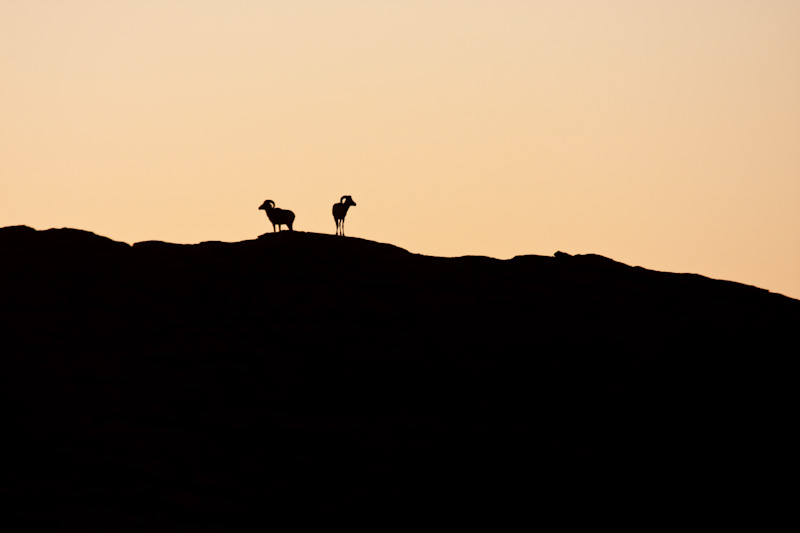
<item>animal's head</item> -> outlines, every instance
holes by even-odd
[[[271,200],[265,200],[262,204],[258,209],[261,210],[266,210],[271,209],[275,207],[275,203]]]
[[[353,201],[351,196],[347,195],[346,195],[341,198],[341,203],[347,206],[356,206],[357,204]]]

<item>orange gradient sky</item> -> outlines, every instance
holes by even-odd
[[[0,0],[0,226],[75,227],[130,243],[151,239],[182,243],[247,240],[272,229],[259,205],[268,198],[296,213],[295,230],[334,233],[331,205],[346,193],[358,203],[347,217],[347,235],[395,244],[413,252],[439,256],[482,255],[504,258],[525,254],[598,253],[626,263],[663,271],[688,272],[746,283],[800,299],[800,2],[791,0],[454,0],[450,1],[298,0]]]

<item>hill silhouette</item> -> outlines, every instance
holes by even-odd
[[[0,229],[3,343],[2,357],[8,453],[2,497],[11,514],[33,519],[211,526],[284,515],[371,514],[390,524],[398,517],[522,517],[529,521],[595,509],[622,516],[641,510],[673,514],[712,508],[717,497],[731,504],[744,498],[773,455],[783,408],[773,402],[774,385],[800,323],[800,301],[743,284],[632,267],[598,255],[519,256],[506,261],[483,257],[440,258],[418,255],[388,244],[297,231],[265,234],[247,242],[182,245],[151,241],[130,245],[71,228],[39,231],[19,226]]]

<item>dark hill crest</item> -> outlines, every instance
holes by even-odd
[[[0,323],[3,327],[1,386],[8,406],[4,492],[16,516],[91,517],[102,522],[145,525],[155,517],[165,522],[215,527],[257,518],[265,523],[284,513],[375,513],[377,517],[480,514],[542,520],[594,506],[611,513],[642,509],[654,516],[679,513],[673,495],[704,502],[705,510],[719,497],[729,506],[748,498],[747,486],[770,487],[762,472],[780,468],[781,455],[773,449],[790,417],[781,382],[800,321],[800,301],[743,284],[632,267],[598,255],[518,256],[507,261],[483,257],[440,258],[418,255],[388,244],[303,232],[269,233],[245,242],[183,245],[151,241],[128,245],[72,228],[41,231],[21,226],[0,229]]]

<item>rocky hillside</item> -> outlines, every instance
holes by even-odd
[[[592,507],[629,516],[632,508],[674,513],[713,508],[712,501],[746,499],[775,453],[784,409],[775,394],[792,354],[800,321],[800,301],[749,286],[688,274],[655,272],[595,255],[520,256],[507,261],[481,257],[441,258],[417,255],[387,244],[311,233],[285,232],[236,243],[207,242],[191,246],[147,241],[131,246],[76,229],[38,231],[22,226],[0,229],[0,315],[7,454],[1,497],[12,513],[30,519],[107,524],[220,526],[278,516],[369,515],[392,524],[396,517],[516,517],[531,520]]]

